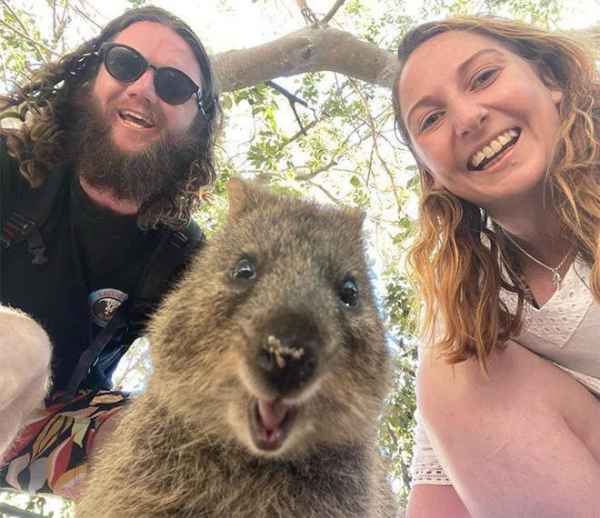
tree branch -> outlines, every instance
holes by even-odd
[[[312,179],[318,175],[334,167],[338,164],[338,158],[332,158],[328,163],[317,169],[308,173],[301,175],[296,175],[296,181],[308,181]]]
[[[339,205],[337,206],[343,205],[342,201],[337,198],[321,185],[309,180],[307,183],[317,188],[323,192],[327,198],[329,198],[334,204]]]
[[[278,152],[285,148],[285,147],[293,142],[302,136],[306,135],[308,131],[318,124],[323,119],[315,119],[308,124],[308,125],[304,127],[304,131],[300,130],[291,137],[286,140],[283,145],[278,148],[277,151]]]
[[[337,0],[330,10],[323,18],[320,23],[324,25],[327,25],[335,15],[345,2],[345,0]]]
[[[283,76],[287,77],[309,72],[331,71],[385,87],[391,87],[397,64],[397,60],[393,53],[361,40],[349,33],[330,27],[320,27],[305,28],[259,46],[220,53],[212,57],[220,91],[227,92],[251,86]]]
[[[81,7],[81,9],[75,5],[71,6],[68,7],[72,9],[89,23],[97,28],[101,30],[104,27],[97,22],[88,14]]]
[[[274,82],[269,80],[266,84],[285,97],[288,101],[293,112],[302,134],[307,135],[306,131],[296,109],[296,104],[299,104],[305,107],[310,109],[310,108],[307,102],[295,95],[290,92],[286,89]],[[315,110],[312,110],[313,114],[316,118]]]
[[[219,90],[223,92],[228,92],[252,86],[280,77],[288,77],[309,72],[330,71],[390,89],[398,67],[398,60],[394,53],[362,40],[350,33],[321,24],[317,26],[308,27],[255,47],[228,51],[211,56],[215,71]],[[592,27],[584,31],[576,31],[575,34],[583,34],[590,39],[596,50],[600,49],[600,27]],[[333,8],[342,3],[338,0]]]

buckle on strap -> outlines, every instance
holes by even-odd
[[[5,221],[0,236],[0,244],[7,249],[13,243],[21,241],[27,237],[36,225],[36,223],[32,220],[13,210],[9,215]]]
[[[46,254],[46,247],[38,228],[35,226],[27,240],[29,254],[32,256],[32,264],[37,265],[43,265],[48,262],[48,258]]]
[[[177,248],[181,249],[185,247],[189,240],[188,236],[184,233],[179,231],[174,231],[170,236],[169,243]]]
[[[47,249],[36,223],[32,220],[13,210],[6,220],[0,234],[0,243],[2,247],[7,248],[13,244],[22,241],[26,239],[29,252],[32,258],[32,264],[37,265],[43,265],[47,263],[48,259],[46,253]]]

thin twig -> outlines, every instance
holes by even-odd
[[[302,134],[307,135],[306,131],[298,114],[296,108],[296,104],[299,104],[309,109],[310,108],[307,102],[293,94],[283,87],[277,84],[270,80],[265,83],[279,93],[285,96],[290,104],[292,110],[294,114],[300,128]],[[311,110],[314,116],[315,112],[316,111]]]
[[[307,5],[306,0],[295,0],[305,21],[308,25],[317,26],[320,24],[313,10]]]
[[[290,103],[298,103],[308,108],[310,107],[307,102],[293,94],[283,87],[277,84],[270,80],[265,83],[272,88],[286,97]]]
[[[74,5],[70,7],[70,8],[83,18],[89,23],[93,25],[98,29],[102,29],[103,27],[102,25],[98,23],[92,18],[84,11],[78,7]]]
[[[358,126],[353,128],[351,132],[346,135],[346,137],[332,154],[331,160],[326,164],[315,170],[303,175],[297,175],[295,179],[302,181],[307,181],[324,172],[338,165],[339,161],[339,157],[346,149],[348,143],[354,134],[357,134],[360,144],[366,140],[361,137],[359,131],[362,126],[366,124],[365,121]]]
[[[345,0],[337,0],[328,13],[324,16],[320,22],[321,24],[326,25],[335,15],[345,2]]]
[[[337,205],[342,205],[342,201],[338,199],[326,189],[322,186],[314,182],[310,181],[308,181],[309,184],[321,190],[331,201]]]
[[[54,47],[57,47],[59,42],[62,42],[62,51],[65,52],[65,47],[64,34],[69,18],[67,14],[68,12],[68,1],[63,6],[62,12],[62,16],[58,16],[58,12],[56,15],[57,19],[57,25],[54,31]]]
[[[9,80],[8,77],[8,73],[6,64],[8,59],[4,56],[4,52],[0,49],[0,65],[2,69],[2,71],[3,83],[7,84]]]
[[[28,35],[23,33],[3,20],[0,20],[0,24],[3,25],[14,33],[28,41],[34,45],[35,49],[38,53],[39,57],[44,61],[47,62],[47,58],[44,57],[39,50],[40,48],[54,55],[58,55],[58,53],[46,46],[36,41]]]
[[[22,29],[23,33],[3,20],[0,20],[0,24],[1,23],[14,32],[28,41],[33,44],[35,50],[40,60],[47,63],[48,59],[41,53],[40,48],[42,48],[48,52],[53,53],[53,51],[42,44],[38,42],[29,36],[27,28],[15,11],[12,9],[6,0],[0,0],[2,4],[16,21]]]
[[[378,144],[377,139],[379,135],[375,122],[369,108],[369,104],[360,90],[355,80],[349,77],[348,80],[352,85],[365,107],[369,125],[370,127],[373,140],[373,149],[378,160],[387,175],[391,185],[398,211],[400,214],[402,211],[402,203],[398,194],[398,191],[395,180],[395,175],[390,169],[387,163],[381,155]]]
[[[308,131],[321,122],[330,118],[329,114],[325,112],[321,112],[321,117],[317,117],[314,109],[311,109],[315,115],[315,119],[291,137],[283,142],[283,144],[275,151],[278,153],[290,144],[299,138],[306,135]],[[336,96],[340,97],[342,90],[341,86],[336,93]]]
[[[52,25],[53,41],[55,42],[57,41],[56,34],[56,0],[53,0],[52,5]]]
[[[277,151],[279,152],[287,146],[299,138],[306,135],[307,131],[311,129],[319,123],[323,121],[323,119],[315,119],[308,124],[308,125],[304,127],[304,132],[302,129],[295,134],[284,142],[281,147]]]
[[[303,175],[296,175],[296,181],[307,181],[324,172],[334,167],[338,164],[338,159],[332,158],[328,163],[321,167],[315,170]]]

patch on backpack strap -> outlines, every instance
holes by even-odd
[[[127,294],[115,289],[106,288],[95,291],[90,294],[88,298],[90,306],[90,315],[93,322],[100,327],[105,327],[112,317],[115,312],[128,297]]]

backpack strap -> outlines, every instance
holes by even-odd
[[[124,329],[127,325],[128,299],[121,304],[105,327],[98,333],[88,348],[83,351],[71,376],[65,390],[60,399],[64,401],[71,400],[97,360],[103,350],[110,342],[117,333]]]
[[[192,253],[204,243],[205,239],[203,234],[195,223],[191,223],[184,231],[162,230],[163,234],[156,249],[150,258],[145,268],[133,297],[129,297],[115,312],[108,324],[98,333],[90,345],[82,354],[72,375],[62,398],[66,400],[72,398],[89,373],[104,349],[118,333],[127,328],[133,326],[137,332],[141,330],[150,312],[154,310],[167,289],[191,258]]]
[[[139,312],[148,313],[148,305],[155,305],[171,286],[174,280],[190,260],[193,253],[201,247],[205,241],[205,237],[198,225],[192,222],[185,229],[178,231],[173,230],[165,232],[158,246],[151,257],[146,266],[134,294],[133,304],[131,308],[132,312]]]
[[[132,335],[141,335],[149,317],[157,308],[165,294],[170,290],[192,258],[195,252],[202,247],[206,240],[204,235],[196,223],[191,222],[187,227],[179,231],[169,230],[163,235],[159,244],[150,258],[142,274],[137,287],[133,294],[129,308],[129,316]]]
[[[13,244],[26,240],[33,264],[40,265],[47,263],[46,248],[40,230],[46,222],[55,204],[59,192],[64,185],[67,175],[60,168],[47,178],[43,185],[38,188],[28,188],[11,203],[11,209],[2,222],[0,234],[0,245],[6,249]],[[16,162],[8,156],[4,140],[1,147],[0,156],[3,181],[2,189],[3,195],[6,187],[6,174],[11,167],[16,171],[18,167]]]

